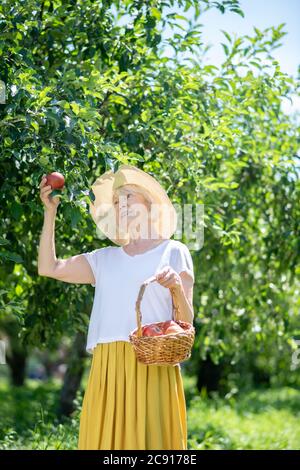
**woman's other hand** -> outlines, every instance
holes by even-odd
[[[159,273],[156,274],[156,279],[159,284],[163,286],[172,290],[176,290],[181,288],[182,286],[182,282],[181,278],[177,272],[170,266],[166,266],[166,267],[162,269]]]

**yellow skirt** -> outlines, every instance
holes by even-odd
[[[80,421],[78,450],[187,450],[187,433],[186,404],[180,366],[156,365],[146,365],[137,361],[133,347],[128,341],[116,341],[108,343],[100,343],[94,348],[91,367],[82,406]]]

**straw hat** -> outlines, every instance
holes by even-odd
[[[132,184],[137,185],[148,192],[152,198],[150,217],[151,231],[154,226],[155,234],[158,238],[169,239],[175,231],[177,226],[177,216],[176,211],[166,192],[157,180],[147,173],[131,165],[121,164],[115,174],[111,169],[98,177],[91,187],[95,197],[94,202],[91,202],[89,208],[91,216],[99,229],[103,233],[111,240],[118,245],[126,245],[129,241],[129,235],[127,226],[121,224],[117,227],[117,212],[114,207],[113,202],[113,196],[116,189],[128,184]]]

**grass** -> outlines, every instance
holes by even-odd
[[[188,403],[188,449],[206,450],[210,449],[255,450],[300,450],[300,390],[289,387],[281,387],[283,388],[254,390],[242,393],[238,396],[233,396],[226,398],[220,398],[216,394],[212,400],[204,396],[195,395],[191,397]]]
[[[208,398],[204,393],[200,395],[196,393],[194,380],[183,375],[188,412],[188,448],[201,450],[206,449],[300,449],[300,390],[289,387],[275,389],[253,390],[224,398],[220,398],[217,394],[212,398]],[[26,386],[19,388],[9,387],[7,380],[1,380],[0,385],[0,449],[76,449],[79,425],[80,406],[82,399],[82,391],[78,394],[75,411],[72,417],[60,422],[56,419],[55,413],[61,384],[57,381],[42,382],[34,380],[26,380]]]
[[[77,438],[79,422],[80,400],[76,402],[76,409],[72,417],[60,422],[56,417],[56,411],[61,384],[59,381],[52,380],[44,383],[36,380],[27,380],[25,387],[9,387],[6,381],[0,382],[0,449],[22,449],[27,450],[31,449],[42,450],[76,449],[77,445]]]

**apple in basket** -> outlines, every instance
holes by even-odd
[[[164,322],[162,327],[164,332],[166,331],[168,327],[173,325],[177,325],[175,321],[171,320],[166,321]]]
[[[171,320],[171,321],[167,322],[169,323],[165,325],[164,331],[164,335],[176,334],[181,333],[184,331],[177,323]]]
[[[163,331],[159,326],[154,324],[149,324],[151,325],[145,325],[142,329],[142,335],[145,336],[159,336],[163,335]]]

